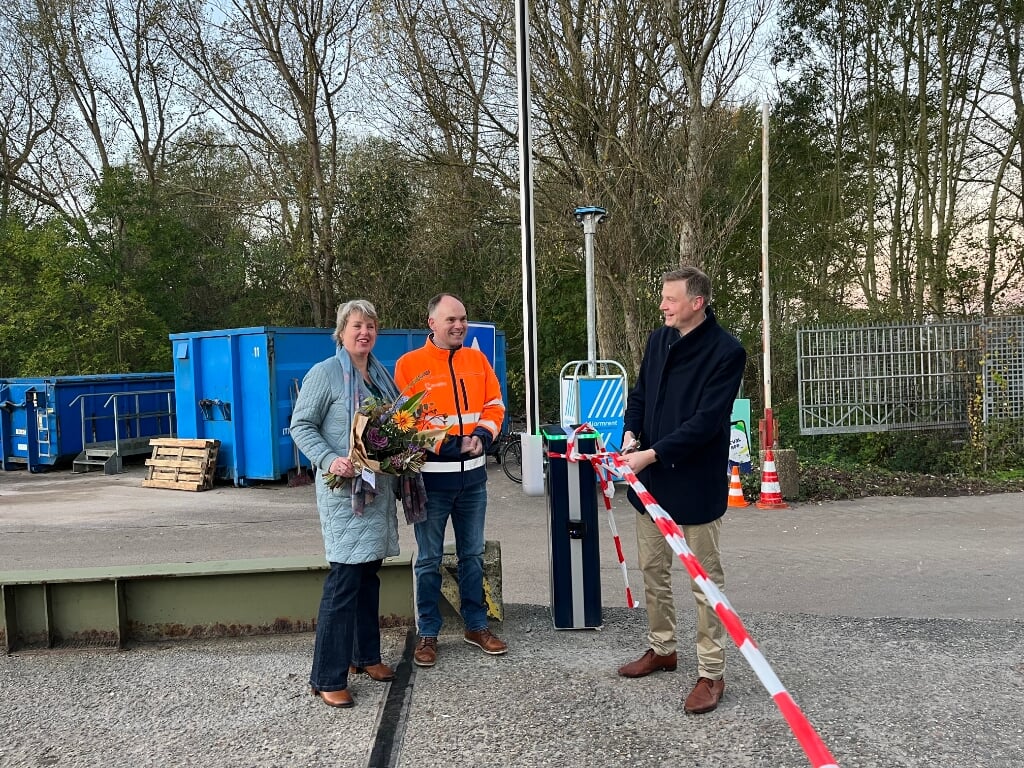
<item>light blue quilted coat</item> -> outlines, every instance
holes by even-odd
[[[316,364],[304,377],[290,423],[291,436],[296,445],[317,469],[316,476],[316,494],[327,561],[350,564],[367,562],[399,554],[396,495],[397,477],[377,473],[375,477],[377,496],[367,504],[361,517],[352,512],[351,480],[334,491],[326,485],[323,475],[337,457],[348,455],[352,414],[354,410],[353,398],[361,401],[370,394],[359,373],[355,372],[344,349],[339,348],[336,356]],[[389,398],[396,393],[395,385],[384,367],[371,354],[369,369],[371,380]]]

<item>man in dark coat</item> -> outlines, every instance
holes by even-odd
[[[664,274],[661,307],[665,325],[650,333],[637,382],[630,392],[625,413],[624,460],[682,530],[687,543],[711,579],[724,591],[724,575],[720,560],[719,533],[728,502],[727,475],[731,414],[746,362],[746,352],[738,340],[719,326],[710,307],[711,289],[709,277],[694,267],[686,267]],[[675,554],[632,490],[627,496],[640,513],[637,522],[639,562],[644,578],[650,647],[640,658],[619,668],[620,676],[641,677],[656,671],[674,671],[677,667],[675,606],[672,592],[671,569]],[[686,713],[697,714],[715,710],[724,690],[724,627],[700,587],[690,581],[696,604],[698,681],[684,703]]]

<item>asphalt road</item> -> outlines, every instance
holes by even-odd
[[[1020,619],[1024,611],[1024,493],[969,497],[933,498],[871,498],[823,504],[796,504],[787,510],[729,509],[722,534],[728,596],[737,610],[872,617]],[[141,487],[143,469],[137,466],[118,476],[74,475],[66,471],[31,476],[24,472],[0,473],[0,571],[198,561],[323,554],[312,485],[290,487],[284,482],[245,488],[218,484],[213,490],[197,493]],[[548,513],[544,497],[527,497],[491,463],[487,537],[501,543],[505,601],[515,603],[548,604]],[[622,578],[603,510],[599,513],[604,606],[625,606]],[[613,500],[613,512],[634,589],[639,591],[634,528],[635,514],[622,491]],[[402,550],[415,550],[412,530],[400,523]],[[680,566],[677,583],[684,587],[689,581]]]

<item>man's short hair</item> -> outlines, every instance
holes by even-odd
[[[711,300],[711,280],[705,273],[696,267],[689,265],[663,273],[662,283],[678,281],[685,281],[687,286],[687,294],[692,298],[703,297],[706,306]]]
[[[457,295],[449,292],[443,292],[436,295],[429,300],[427,307],[428,313],[428,317],[433,317],[435,311],[440,301],[447,297],[451,297],[460,303],[465,304]]]
[[[341,304],[338,308],[336,318],[336,327],[332,337],[335,341],[337,345],[341,346],[344,330],[350,316],[354,313],[360,314],[367,318],[376,322],[378,320],[378,316],[374,306],[370,301],[363,299],[354,299]]]

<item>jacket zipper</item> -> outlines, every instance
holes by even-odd
[[[462,385],[462,391],[464,399],[465,397],[465,389],[461,380],[457,378],[454,368],[454,355],[457,350],[453,349],[449,351],[448,364],[450,375],[455,391],[455,395],[454,399],[457,416],[461,434],[463,426],[462,413],[464,408],[460,405],[459,398],[459,385]]]
[[[464,383],[456,376],[454,365],[454,357],[456,349],[449,350],[448,365],[449,369],[454,391],[454,400],[459,427],[460,453],[460,477],[465,473],[465,461],[461,455],[461,442],[464,425],[462,416],[463,410],[460,406],[459,397],[459,385]],[[463,396],[465,397],[464,385],[462,387]]]

